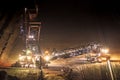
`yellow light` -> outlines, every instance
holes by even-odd
[[[19,60],[23,60],[25,58],[23,56],[19,56]]]
[[[31,60],[31,56],[27,56],[27,59],[30,60]]]
[[[45,51],[45,54],[48,54],[49,52],[50,51]]]
[[[51,60],[50,59],[50,56],[45,56],[44,60],[45,59],[47,61]]]
[[[101,49],[101,52],[106,53],[110,52],[109,51],[109,49]]]
[[[31,53],[30,49],[29,51],[28,49],[26,52],[27,55]]]

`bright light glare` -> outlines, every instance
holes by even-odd
[[[19,60],[23,60],[25,58],[23,56],[19,56]]]
[[[30,65],[26,64],[25,63],[25,67],[28,67]]]
[[[34,64],[30,64],[29,67],[34,68],[36,68],[36,65]]]
[[[30,60],[32,59],[31,56],[27,56],[27,59]]]
[[[27,50],[26,53],[29,54],[32,52],[29,50]]]
[[[99,56],[101,56],[100,52],[98,55]]]
[[[33,35],[29,35],[28,37],[33,39],[35,37]]]
[[[106,53],[110,52],[109,51],[109,49],[101,49],[101,52]]]
[[[39,61],[41,59],[37,57],[36,60]]]
[[[45,56],[45,60],[48,61],[50,60],[50,56]]]
[[[59,56],[59,54],[55,54],[55,56]]]
[[[45,51],[45,54],[48,54],[49,52],[50,51]]]

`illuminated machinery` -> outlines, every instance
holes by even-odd
[[[37,63],[36,61],[40,61],[40,54],[41,56],[40,47],[40,36],[41,22],[39,22],[35,21],[36,18],[38,14],[38,8],[36,5],[36,9],[29,9],[25,8],[25,19],[24,23],[25,29],[25,35],[26,35],[25,39],[26,49],[22,52],[24,53],[20,54],[19,59],[19,61],[22,67],[36,67]]]
[[[50,53],[48,53],[50,52],[46,50],[44,53],[43,57],[45,58],[43,58],[45,62],[44,68],[45,66],[47,69],[49,62],[50,64],[50,61],[52,57]]]
[[[107,48],[101,48],[99,54],[98,52],[97,58],[98,62],[106,61],[110,59],[109,49]]]
[[[104,47],[100,45],[93,45],[91,48],[91,49],[90,53],[87,53],[86,56],[88,61],[93,62],[101,62],[106,61],[110,59],[109,49]]]

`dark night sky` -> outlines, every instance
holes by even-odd
[[[107,45],[112,49],[117,50],[115,49],[119,50],[120,46],[120,35],[119,37],[120,31],[120,6],[118,1],[112,0],[38,0],[37,2],[39,6],[39,17],[42,23],[41,36],[41,47],[44,48],[54,48],[63,49],[69,47],[73,47],[81,45],[82,43],[86,43],[94,41],[105,43]],[[2,2],[5,4],[10,7],[5,8],[2,5],[1,7],[1,11],[9,13],[9,12],[16,11],[23,8],[28,6],[31,7],[31,5],[35,5],[32,3],[35,1],[31,0],[24,0],[24,2],[20,0],[21,1],[16,0],[14,4],[10,1]],[[6,7],[6,5],[4,5],[5,7]],[[16,7],[11,7],[14,6]]]

